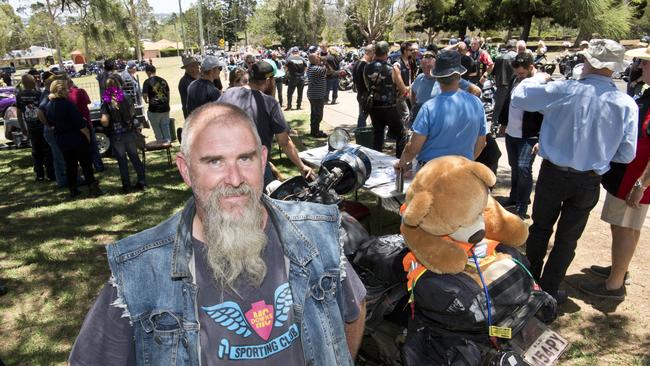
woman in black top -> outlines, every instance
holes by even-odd
[[[57,143],[63,154],[66,166],[67,181],[70,192],[70,197],[74,197],[80,194],[78,188],[77,177],[78,165],[80,165],[89,188],[89,194],[94,197],[102,194],[94,177],[89,147],[90,136],[87,124],[74,104],[68,100],[68,86],[66,80],[55,80],[50,87],[49,101],[46,114],[48,123],[54,130]]]
[[[128,96],[124,94],[119,80],[112,78],[108,78],[106,82],[106,90],[102,96],[101,117],[101,123],[108,131],[109,137],[111,142],[112,152],[118,163],[122,184],[122,192],[126,194],[133,190],[142,191],[146,187],[144,166],[138,155],[136,139],[137,137],[133,122],[135,113],[133,103]],[[138,181],[132,188],[130,181],[127,157],[130,160],[137,175]]]

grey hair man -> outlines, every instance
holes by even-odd
[[[636,149],[638,114],[638,107],[632,98],[617,89],[611,79],[613,72],[625,70],[623,60],[625,48],[614,40],[596,39],[590,42],[588,49],[581,52],[586,59],[582,78],[578,80],[563,80],[541,85],[536,78],[526,78],[512,91],[511,106],[531,112],[539,112],[544,115],[539,137],[539,155],[543,160],[536,185],[532,215],[533,223],[530,228],[527,243],[527,256],[531,264],[531,272],[544,290],[556,298],[560,304],[567,300],[566,293],[559,288],[568,268],[574,257],[576,247],[586,225],[590,212],[598,201],[602,175],[610,169],[610,162],[627,163],[634,158]],[[544,260],[556,220],[557,225],[553,247],[545,265]]]
[[[266,160],[266,148],[261,142],[253,122],[243,110],[225,103],[209,103],[195,110],[184,123],[184,138],[175,162],[185,182],[194,192],[183,209],[156,227],[131,236],[107,247],[112,276],[86,318],[69,359],[71,365],[161,365],[174,363],[181,366],[203,364],[252,365],[267,364],[290,365],[338,365],[351,366],[362,336],[365,313],[365,289],[348,263],[344,261],[338,241],[338,209],[334,206],[277,201],[262,194],[263,173]]]

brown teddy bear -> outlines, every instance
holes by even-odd
[[[400,228],[406,244],[418,260],[430,271],[440,274],[455,274],[463,271],[468,261],[468,248],[485,238],[513,247],[522,245],[527,238],[528,230],[524,222],[517,216],[507,211],[495,200],[491,197],[489,189],[496,183],[496,177],[488,167],[459,156],[446,156],[431,160],[419,170],[406,193],[406,200],[402,210],[402,223]],[[462,242],[470,244],[465,246],[458,244]]]

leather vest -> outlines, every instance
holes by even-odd
[[[392,79],[392,66],[386,61],[382,61],[374,60],[365,67],[364,74],[364,79],[370,95],[373,96],[373,108],[381,108],[392,107],[396,105],[396,92],[394,83]]]

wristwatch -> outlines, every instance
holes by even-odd
[[[647,187],[644,187],[641,181],[642,180],[636,180],[633,186],[633,188],[639,188],[643,190],[647,189],[645,188]]]

